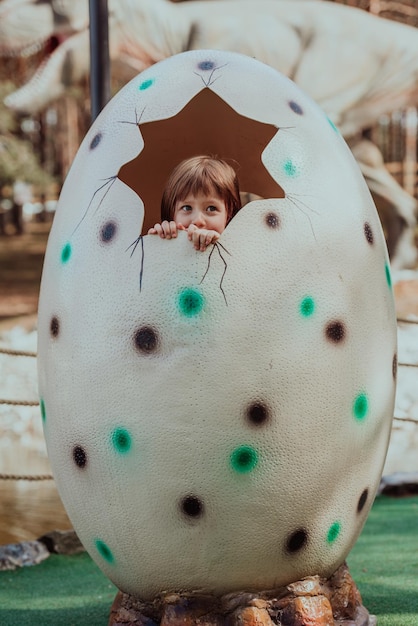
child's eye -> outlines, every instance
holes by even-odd
[[[187,212],[192,210],[192,207],[189,205],[182,205],[180,209],[182,211],[183,211]]]
[[[210,212],[215,212],[217,211],[217,207],[213,206],[215,205],[211,205],[207,207],[207,211]]]

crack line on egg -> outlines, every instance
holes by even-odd
[[[93,194],[89,203],[82,217],[72,232],[72,236],[77,231],[80,226],[87,216],[88,213],[97,193],[108,185],[109,185],[99,202],[94,214],[96,214],[105,198],[110,190],[112,186],[118,177],[118,173],[105,179],[100,179],[106,181],[104,184],[97,188]],[[145,111],[147,107],[144,107],[141,112],[139,116],[137,111],[135,108],[135,122],[127,120],[119,120],[118,123],[123,124],[130,124],[139,127],[140,122]]]
[[[131,259],[135,251],[140,241],[141,243],[141,265],[139,279],[139,291],[141,292],[142,288],[142,284],[144,264],[144,240],[142,235],[138,235],[140,236],[132,242],[132,244],[124,251],[127,252],[130,248],[134,248],[133,249],[130,256]]]
[[[198,76],[199,76],[206,87],[210,87],[212,85],[218,80],[219,76],[212,80],[212,79],[214,72],[227,66],[228,65],[227,63],[220,66],[214,68],[211,72],[207,81],[206,81],[202,75],[196,72],[193,73]]]
[[[126,120],[119,120],[118,123],[123,124],[129,124],[137,126],[139,126],[140,123],[143,115],[146,109],[146,106],[144,106],[142,110],[140,115],[138,116],[137,110],[135,107],[135,122],[133,122]]]
[[[219,285],[219,287],[223,295],[225,302],[226,306],[228,306],[226,295],[223,288],[223,282],[228,266],[226,261],[220,250],[220,247],[225,252],[231,256],[231,253],[219,242],[215,242],[212,247],[212,249],[208,257],[208,264],[205,272],[199,284],[203,284],[202,283],[209,271],[211,262],[212,255],[216,247],[218,254],[222,261],[224,265],[224,269],[222,275]]]
[[[116,175],[106,178],[108,179],[100,179],[106,181],[104,184],[97,188],[93,194],[91,199],[82,217],[72,232],[71,237],[76,232],[86,217],[93,202],[97,193],[107,186],[108,186],[102,197],[99,202],[94,214],[96,214],[105,198],[109,192],[114,183],[118,177]]]
[[[307,204],[303,202],[299,199],[302,197],[300,194],[286,194],[285,197],[287,199],[308,219],[310,225],[311,231],[316,242],[316,237],[312,223],[311,219],[308,213],[309,211],[315,214],[315,215],[319,215],[319,212],[313,209]],[[305,207],[306,211],[304,211],[301,207]]]

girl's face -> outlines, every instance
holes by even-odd
[[[185,199],[177,201],[175,205],[173,220],[187,229],[192,224],[199,228],[202,228],[222,233],[226,226],[227,220],[227,211],[225,201],[213,194],[209,196],[202,194],[193,195],[189,194]]]

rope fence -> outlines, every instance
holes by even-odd
[[[0,473],[0,481],[10,480],[11,481],[40,481],[53,480],[53,476],[51,474],[29,475],[23,475]],[[33,358],[37,356],[36,352],[16,350],[7,348],[0,347],[0,354],[4,354],[10,356],[26,357]],[[0,405],[19,406],[39,406],[39,401],[23,400],[0,399]],[[418,421],[412,418],[393,416],[394,421],[403,422],[408,422],[418,426]],[[418,320],[414,320],[406,318],[397,318],[397,323],[410,324],[414,324],[418,325]],[[414,368],[418,368],[418,364],[399,362],[398,367]]]
[[[23,351],[5,348],[0,347],[0,353],[3,354],[11,356],[37,357],[35,356],[37,356],[36,352],[28,351]]]
[[[406,318],[397,318],[397,322],[402,323],[413,324],[417,325],[418,324],[418,320],[414,320]]]
[[[39,401],[14,400],[12,400],[0,399],[0,405],[21,406],[39,406]]]
[[[408,363],[400,362],[399,361],[398,366],[403,367],[407,367],[418,368],[418,364]]]
[[[33,475],[24,475],[6,474],[0,473],[0,480],[25,481],[38,481],[53,480],[53,476],[51,474]]]
[[[49,481],[53,480],[52,474],[27,475],[25,474],[21,475],[15,474],[0,473],[0,481],[28,481],[32,482],[45,481]],[[0,347],[0,354],[11,356],[35,358],[37,356],[36,352],[11,349],[9,348]],[[0,399],[0,405],[19,406],[39,406],[39,401],[23,400]]]

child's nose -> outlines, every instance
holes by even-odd
[[[205,227],[206,223],[204,215],[200,212],[194,217],[193,224],[196,226],[201,228]]]

